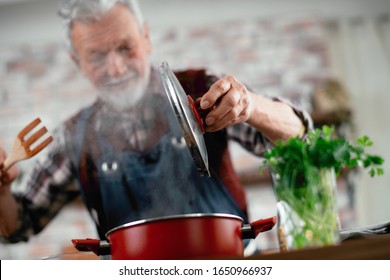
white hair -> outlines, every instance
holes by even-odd
[[[66,27],[67,35],[67,41],[69,48],[76,57],[77,53],[73,46],[71,33],[72,31],[72,26],[74,21],[86,21],[97,20],[116,5],[120,4],[124,6],[130,10],[133,14],[140,28],[141,32],[143,32],[144,24],[144,19],[140,8],[137,0],[63,0],[60,6],[58,13],[63,19]]]

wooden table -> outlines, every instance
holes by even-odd
[[[282,260],[390,260],[390,234],[384,234],[380,235],[375,235],[359,239],[352,239],[344,241],[340,246],[332,246],[317,248],[305,249],[287,252],[267,253],[248,257],[245,259]]]

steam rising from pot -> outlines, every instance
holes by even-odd
[[[126,193],[130,205],[136,214],[139,208],[139,216],[126,217],[121,223],[125,223],[137,219],[144,219],[169,215],[193,213],[191,201],[196,197],[193,189],[188,189],[188,173],[176,172],[178,166],[172,160],[164,163],[168,170],[172,170],[171,175],[163,174],[169,178],[174,177],[183,184],[168,185],[166,178],[159,177],[152,184],[149,179],[140,179],[148,181],[148,190],[142,189],[137,180],[137,172],[126,172],[133,169],[139,170],[148,169],[165,156],[165,150],[153,149],[171,127],[168,117],[175,118],[171,109],[158,72],[153,70],[150,74],[149,84],[144,88],[144,80],[133,73],[118,79],[106,80],[106,90],[118,87],[118,91],[108,92],[99,92],[100,105],[85,124],[84,129],[79,132],[84,134],[85,152],[97,171],[89,180],[97,183],[92,186],[96,190],[89,190],[95,194],[100,192],[99,188],[104,188],[98,184],[102,178],[97,178],[104,175],[104,180],[112,183],[117,189],[127,187]],[[174,140],[168,139],[169,143],[178,153],[187,155],[189,166],[192,161],[185,143],[178,136]],[[141,157],[143,162],[129,164],[122,155],[135,152]],[[106,155],[102,162],[101,155],[103,149],[101,139],[107,140],[112,149],[112,153]],[[101,207],[99,203],[90,206],[100,215],[94,219],[97,223],[104,224],[98,220],[104,218]],[[134,97],[134,90],[139,90],[136,105],[128,105],[135,100],[128,100]],[[139,202],[138,195],[143,196],[148,203]],[[107,221],[107,230],[117,225]],[[116,110],[112,109],[117,105],[125,110]],[[175,129],[180,131],[179,123]],[[123,82],[125,90],[121,89]],[[181,169],[188,167],[180,165]],[[184,199],[189,203],[183,203]],[[135,86],[133,81],[137,81]]]

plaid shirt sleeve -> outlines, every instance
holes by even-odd
[[[25,184],[23,187],[26,191],[15,193],[14,195],[19,207],[20,228],[11,236],[7,237],[0,237],[1,241],[7,243],[15,243],[21,241],[27,241],[30,236],[38,233],[54,218],[61,208],[81,194],[75,182],[71,162],[65,151],[64,132],[63,127],[54,132],[54,141],[46,149],[45,153],[36,163],[34,168],[26,175],[26,179],[22,180]]]
[[[256,155],[261,156],[266,150],[272,146],[272,143],[258,131],[254,128],[245,123],[241,123],[227,128],[228,137],[233,140],[237,142],[250,152]],[[285,103],[291,107],[295,113],[301,120],[305,127],[306,132],[313,128],[313,123],[310,115],[307,111],[303,110],[297,106],[285,99],[279,98],[274,98],[273,100]]]

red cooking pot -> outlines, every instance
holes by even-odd
[[[98,255],[111,254],[111,258],[115,260],[122,259],[202,259],[223,257],[230,256],[243,256],[244,247],[243,244],[243,239],[255,238],[259,233],[272,229],[276,222],[276,217],[258,220],[248,224],[243,224],[243,219],[238,216],[226,214],[187,214],[142,220],[128,223],[110,230],[106,235],[110,243],[102,245],[99,239],[73,239],[72,241],[75,247],[80,251],[92,251]]]

